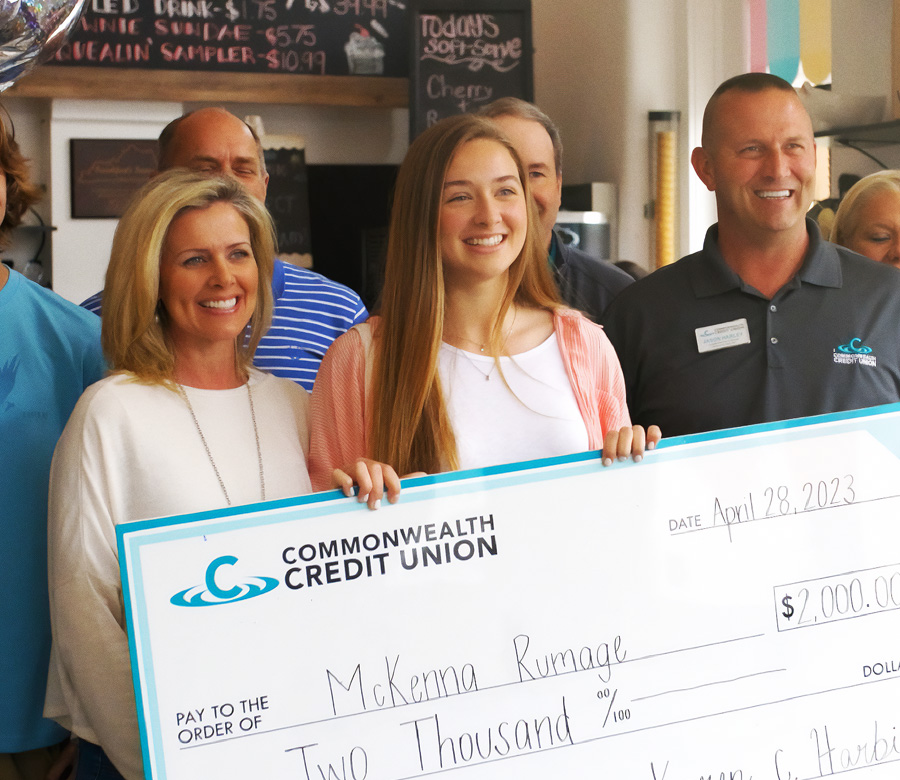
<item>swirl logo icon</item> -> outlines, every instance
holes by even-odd
[[[838,346],[838,350],[846,354],[862,354],[864,355],[872,353],[872,348],[865,346],[860,338],[854,338],[847,344]]]
[[[226,588],[221,587],[215,579],[221,567],[232,566],[239,560],[231,554],[214,559],[207,568],[205,578],[205,586],[199,585],[193,586],[174,595],[169,601],[175,606],[188,607],[214,606],[232,603],[263,595],[278,586],[278,580],[268,577],[250,576],[249,581]]]

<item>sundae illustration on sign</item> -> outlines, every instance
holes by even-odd
[[[352,32],[349,40],[344,47],[348,62],[349,71],[351,75],[379,75],[383,73],[385,52],[382,44],[371,35],[368,29],[356,24],[357,31]]]
[[[86,0],[3,0],[0,4],[0,92],[13,84],[17,79],[57,51],[74,29],[80,16],[84,9]]]

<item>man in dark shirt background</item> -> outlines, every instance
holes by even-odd
[[[520,158],[530,181],[532,194],[538,207],[545,244],[560,294],[567,305],[584,312],[594,321],[598,321],[603,312],[620,291],[632,283],[633,278],[610,263],[601,260],[563,242],[554,229],[561,202],[562,174],[562,145],[559,131],[549,117],[532,104],[517,98],[503,98],[489,104],[480,110],[479,114],[493,120],[509,138]]]

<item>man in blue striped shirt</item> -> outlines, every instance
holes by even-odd
[[[254,360],[256,366],[273,374],[291,379],[311,391],[321,361],[330,344],[350,327],[367,319],[368,313],[359,296],[352,290],[323,276],[276,259],[273,278],[274,309],[272,326],[258,346]],[[222,108],[204,108],[184,115],[168,124],[159,137],[159,171],[180,167],[233,177],[241,181],[254,196],[264,203],[269,176],[266,171],[261,143],[251,127]],[[82,303],[84,307],[100,315],[102,293],[98,293]]]

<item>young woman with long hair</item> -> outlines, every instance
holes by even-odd
[[[392,211],[381,313],[338,339],[325,357],[311,401],[311,478],[315,489],[359,484],[360,500],[380,501],[383,482],[393,500],[400,485],[396,474],[458,470],[604,448],[604,462],[633,453],[637,459],[659,439],[659,431],[630,426],[621,371],[613,349],[600,328],[579,313],[562,307],[539,238],[537,210],[528,190],[528,180],[513,147],[492,122],[464,114],[435,124],[414,141],[399,172]]]

